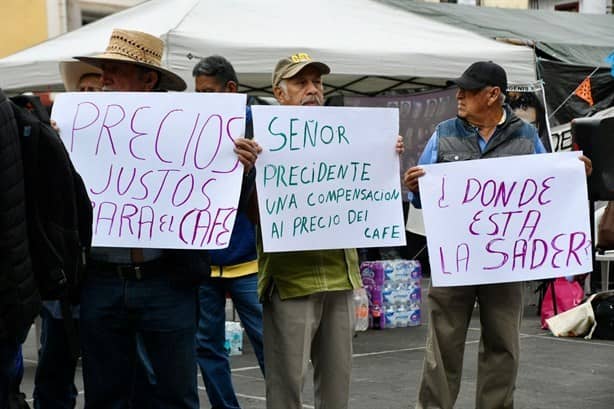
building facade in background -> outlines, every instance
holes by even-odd
[[[0,14],[3,18],[2,24],[0,24],[0,36],[4,39],[0,43],[0,58],[43,41],[48,38],[47,23],[46,0],[4,0],[0,2]],[[28,28],[26,31],[24,27]]]
[[[83,25],[140,3],[145,0],[100,0],[96,1],[90,0],[0,0],[0,14],[2,18],[2,24],[0,24],[0,38],[7,39],[0,42],[0,58],[6,56],[77,28]]]

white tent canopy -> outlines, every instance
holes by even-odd
[[[270,90],[271,72],[278,58],[303,51],[330,65],[333,73],[324,79],[330,93],[341,87],[344,92],[373,93],[396,87],[402,88],[444,85],[447,79],[457,77],[471,63],[478,60],[494,60],[506,69],[510,82],[527,82],[535,79],[535,65],[533,51],[529,48],[496,42],[472,33],[369,0],[312,0],[307,2],[291,0],[153,0],[113,15],[0,60],[0,87],[8,91],[61,89],[58,62],[79,55],[93,55],[103,52],[113,28],[141,30],[161,37],[166,43],[163,65],[182,76],[191,87],[191,70],[199,57],[215,54],[223,55],[234,64],[244,91]]]

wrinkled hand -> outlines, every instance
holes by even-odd
[[[425,172],[422,168],[418,166],[414,166],[407,170],[404,175],[403,178],[404,185],[413,193],[419,193],[419,188],[418,179],[423,176]]]
[[[578,157],[584,164],[586,176],[590,176],[592,172],[592,161],[587,157],[583,155],[582,155]]]
[[[404,152],[404,144],[403,137],[399,135],[398,135],[395,147],[396,153],[400,155]]]
[[[244,173],[248,173],[254,166],[259,153],[263,150],[258,143],[253,140],[248,139],[244,138],[239,138],[235,140],[235,144],[234,151],[237,155],[239,160],[244,166]]]

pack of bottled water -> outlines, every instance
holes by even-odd
[[[241,355],[243,350],[243,329],[239,322],[231,321],[225,321],[225,342],[224,347],[226,351],[230,356],[237,355]]]
[[[363,285],[366,290],[369,302],[369,327],[378,329],[415,326],[420,325],[421,291],[421,267],[419,261],[397,259],[392,260],[365,261],[360,266]]]

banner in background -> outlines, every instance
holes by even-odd
[[[556,126],[552,128],[551,134],[555,149],[555,151],[567,151],[572,150],[573,141],[573,137],[571,129],[571,122],[569,122],[564,124]],[[614,106],[597,112],[589,117],[593,118],[605,118],[614,117]]]
[[[408,95],[366,97],[348,96],[344,97],[344,105],[358,107],[395,107],[399,109],[399,134],[404,137],[405,149],[401,162],[401,175],[409,168],[416,165],[425,145],[439,123],[457,116],[456,87],[442,90],[432,91]],[[510,94],[507,100],[518,115],[536,126],[546,149],[551,153],[553,144],[550,139],[549,127],[545,105],[545,97],[543,84],[540,80],[534,83],[514,85],[509,88]],[[404,200],[407,200],[407,189],[403,186]]]
[[[358,107],[393,107],[399,109],[399,134],[404,138],[405,150],[401,158],[401,165],[400,169],[401,175],[409,168],[417,164],[419,158],[428,140],[433,133],[438,123],[445,120],[456,116],[456,88],[407,95],[366,97],[358,97],[352,96],[344,97],[344,105]],[[407,190],[403,185],[403,199],[407,200]]]
[[[595,71],[595,67],[574,65],[537,58],[537,70],[545,84],[546,101],[548,106],[549,120],[552,127],[568,123],[573,119],[591,116],[598,112],[608,108],[614,106],[614,79],[611,75],[610,67],[602,67]],[[573,95],[581,83],[590,76],[592,105],[577,96]]]
[[[533,125],[537,128],[540,138],[547,152],[552,152],[556,150],[551,137],[550,127],[548,119],[547,106],[545,102],[545,93],[542,81],[538,81],[528,84],[512,84],[508,86],[506,101],[510,106],[517,116]]]

